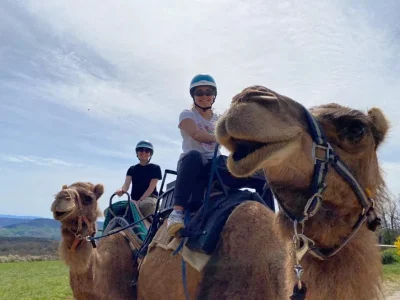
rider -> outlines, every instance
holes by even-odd
[[[150,162],[154,152],[153,145],[147,140],[143,140],[138,143],[135,148],[139,163],[130,167],[127,171],[125,181],[121,189],[116,190],[116,194],[121,197],[129,188],[132,182],[131,197],[132,200],[138,203],[140,210],[144,216],[147,216],[154,213],[158,194],[157,187],[158,180],[162,178],[161,169],[159,165],[151,163]]]
[[[167,230],[170,236],[174,236],[180,229],[184,227],[183,218],[183,213],[188,203],[191,193],[195,186],[198,176],[202,174],[209,162],[213,157],[216,144],[216,139],[214,134],[215,126],[219,116],[212,110],[212,106],[215,101],[217,94],[217,88],[216,83],[213,77],[207,74],[198,74],[192,80],[190,84],[190,94],[193,100],[193,105],[191,109],[186,109],[181,112],[179,118],[179,127],[183,141],[182,144],[183,153],[181,154],[178,163],[177,174],[174,193],[174,206],[167,222]],[[217,155],[220,155],[219,149]]]
[[[173,209],[167,221],[167,230],[169,235],[174,236],[180,229],[184,227],[183,214],[185,209],[188,209],[189,200],[192,192],[196,193],[198,191],[203,194],[208,180],[208,174],[216,145],[216,138],[214,132],[217,121],[219,117],[211,108],[214,103],[217,95],[217,86],[213,77],[207,74],[198,74],[192,80],[190,84],[190,94],[193,100],[193,104],[190,110],[185,109],[180,113],[178,126],[183,140],[182,145],[183,153],[181,153],[178,163],[177,174],[174,191],[174,204]],[[218,159],[217,161],[218,165],[223,164],[223,168],[219,172],[225,186],[233,188],[238,188],[245,187],[254,188],[260,195],[265,191],[263,199],[270,208],[273,208],[273,198],[271,190],[269,189],[265,180],[255,180],[251,178],[235,178],[226,168],[224,160]],[[220,158],[227,158],[222,156],[218,148],[216,155]]]

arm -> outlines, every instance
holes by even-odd
[[[215,136],[203,131],[198,128],[196,124],[193,120],[188,118],[188,119],[181,120],[183,121],[179,124],[179,128],[183,130],[189,134],[192,138],[199,142],[204,143],[213,143],[216,141]]]
[[[125,181],[121,189],[126,192],[127,192],[129,188],[132,181],[132,177],[130,176],[126,176]]]
[[[132,181],[132,177],[127,175],[125,179],[125,181],[121,189],[117,190],[116,193],[118,196],[122,196],[124,192],[127,192],[129,188]]]
[[[146,190],[139,200],[140,201],[150,196],[151,194],[154,190],[157,184],[159,179],[155,178],[153,178],[150,182],[148,189]]]

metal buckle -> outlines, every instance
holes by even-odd
[[[369,207],[365,208],[364,206],[362,209],[361,215],[363,216],[366,215],[372,208],[372,210],[375,209],[375,200],[370,198],[367,199],[371,202],[370,203]]]
[[[304,256],[310,249],[310,248],[315,246],[315,242],[303,234],[295,234],[293,237],[294,253],[294,257],[296,261],[296,264],[300,264],[300,262]]]
[[[306,220],[313,216],[314,216],[321,206],[323,197],[321,193],[317,192],[311,196],[306,204],[304,208],[303,214]],[[316,197],[318,202],[317,202],[313,210],[311,211],[308,210]]]
[[[371,208],[375,208],[375,200],[370,198],[369,199],[371,203],[370,209]]]
[[[312,148],[312,156],[314,160],[314,164],[316,164],[317,160],[324,162],[328,162],[329,160],[329,156],[330,152],[328,151],[332,148],[331,147],[328,142],[327,146],[321,145],[317,145],[314,140]],[[319,157],[316,156],[316,150],[317,148],[322,150],[325,151],[325,155],[323,158]]]

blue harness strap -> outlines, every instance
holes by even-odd
[[[186,263],[182,256],[182,262],[181,266],[182,274],[182,282],[185,295],[185,299],[188,300],[190,299],[189,294],[187,283],[186,267]],[[178,254],[182,249],[186,242],[188,238],[189,237],[182,237],[179,245],[175,251],[173,251],[172,255],[174,256]],[[186,210],[184,216],[184,223],[186,227],[189,222],[190,222],[190,211],[188,210]]]
[[[184,291],[185,297],[186,300],[190,300],[190,297],[187,284],[186,266],[186,263],[182,257],[182,279]]]

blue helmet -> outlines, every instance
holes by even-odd
[[[198,74],[191,80],[190,85],[190,94],[193,99],[194,93],[194,91],[197,86],[212,86],[215,90],[215,97],[217,94],[217,88],[216,83],[214,79],[211,75],[205,74]]]
[[[143,140],[139,142],[137,143],[139,144],[137,144],[135,149],[137,153],[137,149],[140,148],[146,148],[151,150],[151,154],[153,154],[154,150],[153,146],[151,142],[147,140]]]

